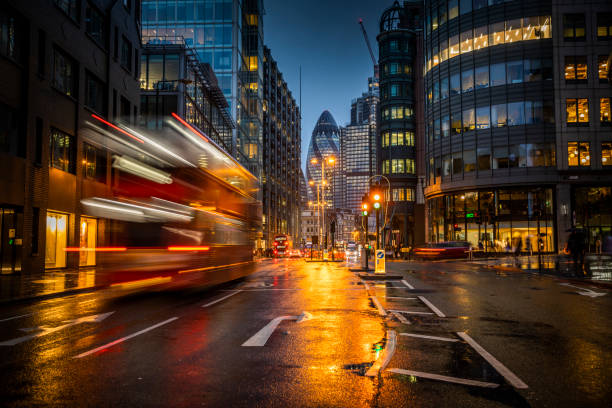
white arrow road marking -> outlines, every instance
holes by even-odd
[[[477,386],[487,388],[497,388],[499,384],[478,381],[453,377],[445,376],[434,374],[410,370],[406,370],[397,368],[393,368],[386,370],[386,371],[398,374],[408,375],[412,376],[436,380],[465,385],[473,386]]]
[[[64,321],[65,324],[55,327],[41,326],[34,328],[28,328],[22,331],[32,332],[33,331],[39,331],[36,333],[6,341],[0,343],[0,346],[12,346],[35,338],[44,336],[81,323],[99,323],[115,312],[111,312],[83,317],[77,319]]]
[[[209,307],[228,298],[241,292],[241,290],[236,290],[236,291],[229,294],[221,298],[210,302],[204,305],[201,306],[204,308]]]
[[[171,322],[178,319],[178,317],[174,317],[169,319],[149,327],[132,334],[116,340],[106,344],[73,357],[74,358],[81,358],[97,352],[111,347],[115,345],[142,334]]]
[[[438,317],[442,317],[442,318],[446,317],[439,309],[423,296],[418,296],[418,298],[430,308]]]
[[[366,373],[365,376],[373,377],[378,375],[379,371],[384,370],[389,363],[395,351],[396,339],[396,332],[390,329],[387,333],[387,339],[386,346],[383,352],[375,362]]]
[[[579,294],[584,296],[588,296],[593,298],[606,295],[608,293],[604,293],[596,292],[590,289],[569,284],[570,283],[560,283],[559,285],[575,288],[580,290],[580,292],[576,292]]]
[[[312,315],[308,312],[304,312],[298,316],[281,316],[277,317],[272,320],[255,334],[241,345],[247,347],[263,347],[279,324],[284,320],[294,320],[299,323],[308,320],[312,319]]]
[[[510,384],[516,388],[521,389],[525,389],[529,387],[519,378],[505,366],[494,357],[474,340],[465,332],[457,332],[457,335],[465,341],[502,375]]]

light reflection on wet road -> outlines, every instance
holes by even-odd
[[[612,398],[612,360],[610,328],[611,294],[596,298],[585,297],[551,279],[522,274],[499,275],[464,264],[429,264],[389,262],[388,271],[403,276],[412,289],[398,281],[369,283],[369,294],[358,275],[349,271],[343,263],[309,263],[302,260],[262,261],[257,273],[244,280],[206,291],[150,292],[119,297],[116,293],[98,292],[0,308],[0,343],[39,331],[39,326],[58,327],[80,317],[115,312],[100,322],[83,322],[13,346],[0,346],[0,398],[6,406],[54,405],[83,406],[338,406],[491,407],[500,406],[605,406]],[[383,371],[373,378],[363,375],[380,355],[389,329],[397,333],[396,348],[387,368],[414,373],[407,375]],[[261,348],[241,345],[278,316],[298,316],[307,311],[313,318],[298,322],[295,318],[282,320]],[[396,311],[382,317],[370,297],[374,295],[385,311]],[[504,368],[530,388],[518,387]],[[482,351],[462,340],[465,331]],[[499,365],[486,359],[487,352]],[[470,385],[451,383],[467,381]]]

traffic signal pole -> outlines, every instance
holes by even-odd
[[[368,218],[367,213],[366,211],[366,215],[362,216],[364,217],[365,225],[365,238],[364,247],[365,251],[364,264],[364,268],[366,272],[369,272],[369,264],[368,260],[369,256],[368,233]]]

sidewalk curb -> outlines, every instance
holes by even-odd
[[[15,298],[7,299],[0,300],[0,306],[13,305],[11,304],[29,303],[37,301],[53,299],[58,298],[65,297],[77,294],[89,293],[97,291],[108,288],[108,286],[96,286],[92,287],[71,289],[59,292],[56,292],[39,295],[27,296]]]
[[[523,270],[519,268],[495,265],[480,265],[483,267],[489,269],[493,269],[502,271],[515,272],[520,272],[553,278],[570,282],[575,283],[589,284],[598,287],[606,289],[612,289],[612,282],[606,282],[591,280],[560,276],[548,273],[541,273]]]

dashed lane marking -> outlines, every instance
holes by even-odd
[[[82,358],[88,356],[97,352],[103,350],[107,349],[115,345],[123,342],[137,336],[162,326],[171,322],[178,319],[178,317],[173,317],[171,318],[144,329],[129,335],[118,339],[106,344],[73,357],[74,358]]]
[[[415,288],[405,280],[401,280],[402,283],[407,287],[412,290],[416,289]]]
[[[237,294],[241,292],[243,290],[236,290],[236,291],[231,293],[216,300],[210,302],[204,305],[201,306],[204,308],[209,307],[228,298]]]
[[[407,336],[411,337],[427,339],[432,340],[436,340],[450,342],[458,342],[459,340],[457,339],[442,337],[425,335],[413,333],[400,333],[401,336]]]
[[[482,387],[485,388],[496,388],[500,385],[498,384],[466,379],[422,372],[412,370],[408,370],[396,368],[392,368],[385,371],[399,374],[406,375],[423,378],[447,382],[465,385]]]
[[[372,377],[376,376],[382,370],[384,370],[389,363],[395,351],[396,341],[396,332],[390,329],[387,333],[387,339],[386,346],[383,352],[366,373],[365,376]]]
[[[442,318],[446,317],[444,313],[442,313],[439,309],[423,296],[418,296],[418,298],[434,312],[438,317],[442,317]]]
[[[403,313],[407,314],[424,315],[433,315],[433,313],[431,312],[410,311],[402,310],[389,310],[390,312]]]
[[[380,303],[376,296],[371,296],[371,298],[373,302],[376,306],[380,315],[382,316],[386,316],[387,314],[385,310],[381,304]]]
[[[405,318],[402,314],[394,311],[392,311],[393,316],[395,316],[401,323],[408,324],[408,325],[411,324],[409,320]]]
[[[32,314],[31,313],[27,314],[14,316],[7,318],[4,319],[0,319],[0,322],[4,322],[21,318],[31,316]]]
[[[518,389],[525,389],[529,387],[527,385],[511,371],[488,352],[474,340],[465,332],[457,332],[457,335],[465,341],[477,352],[490,364],[513,386]]]

